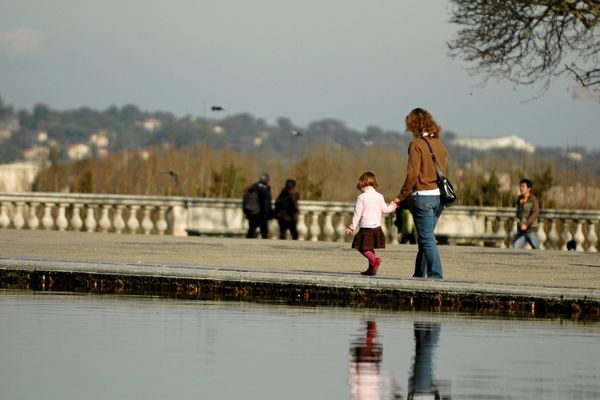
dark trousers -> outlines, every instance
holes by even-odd
[[[279,220],[278,220],[280,232],[279,234],[279,238],[283,240],[287,238],[287,230],[289,230],[293,240],[297,240],[298,238],[298,233],[296,225],[296,221],[288,221],[281,219]]]
[[[260,215],[255,216],[247,216],[249,224],[248,232],[247,233],[246,238],[257,238],[257,233],[256,231],[258,227],[260,229],[261,237],[265,239],[269,238],[268,220]]]

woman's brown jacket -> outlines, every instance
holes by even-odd
[[[398,197],[400,201],[410,197],[413,192],[423,190],[430,190],[438,188],[436,172],[429,148],[425,140],[428,140],[442,170],[445,176],[447,169],[447,150],[438,138],[424,138],[419,137],[413,139],[409,145],[408,152],[407,175],[404,183]]]

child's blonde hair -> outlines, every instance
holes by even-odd
[[[376,189],[378,188],[378,182],[375,176],[372,172],[369,171],[362,173],[358,180],[357,187],[358,190],[362,190],[364,188],[368,186],[371,186]]]

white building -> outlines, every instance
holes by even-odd
[[[73,144],[68,147],[67,153],[70,160],[80,160],[89,157],[91,154],[90,146],[85,144],[79,143],[77,144]]]
[[[535,153],[535,146],[527,142],[523,139],[515,135],[508,136],[493,138],[457,138],[453,140],[453,144],[455,145],[482,151],[496,149],[511,149],[523,151],[530,153]]]
[[[19,162],[0,165],[0,192],[27,192],[31,191],[31,187],[40,168],[40,164],[36,162],[24,162]]]

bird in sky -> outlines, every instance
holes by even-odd
[[[224,111],[225,109],[223,107],[215,105],[214,105],[212,106],[211,107],[211,111]]]
[[[295,130],[292,130],[290,131],[292,135],[296,137],[303,136],[303,133],[299,131]]]

